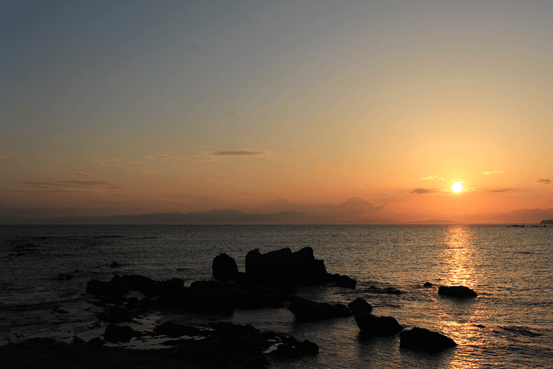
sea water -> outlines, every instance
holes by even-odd
[[[233,257],[243,272],[246,252],[258,248],[262,253],[287,247],[295,251],[307,246],[312,247],[316,258],[324,260],[328,272],[349,275],[358,281],[356,289],[329,287],[301,288],[297,294],[315,301],[346,304],[358,297],[364,298],[373,306],[375,315],[393,316],[407,329],[417,326],[440,332],[452,338],[459,346],[439,353],[423,353],[399,347],[399,337],[366,338],[361,335],[353,317],[314,322],[297,322],[287,309],[239,310],[229,317],[184,313],[147,316],[132,325],[134,329],[146,331],[166,320],[189,324],[203,324],[220,320],[253,325],[259,329],[291,334],[299,340],[308,339],[320,345],[319,355],[297,360],[276,361],[271,364],[277,368],[356,368],[409,367],[414,368],[553,367],[553,227],[508,227],[501,225],[468,225],[434,226],[427,225],[261,226],[158,226],[0,226],[0,345],[35,337],[49,337],[70,342],[75,336],[88,340],[102,334],[106,326],[95,317],[103,309],[93,304],[95,298],[86,294],[86,282],[91,279],[108,281],[116,274],[139,274],[158,280],[180,277],[188,285],[193,281],[210,279],[212,259],[223,252]],[[478,292],[478,298],[462,300],[440,297],[437,292],[438,285],[464,285]],[[401,295],[372,294],[367,291],[370,286],[398,288]],[[136,340],[127,345],[133,347],[157,348],[159,340]],[[422,288],[425,281],[435,285],[431,288]]]

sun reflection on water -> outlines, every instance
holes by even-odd
[[[439,319],[439,328],[442,333],[452,338],[458,345],[455,357],[450,364],[450,368],[469,368],[478,367],[474,361],[475,354],[484,349],[486,345],[482,328],[486,318],[480,307],[479,299],[460,299],[440,298]],[[444,236],[441,258],[442,262],[441,273],[441,284],[449,286],[463,285],[477,291],[479,283],[479,274],[476,269],[479,263],[478,247],[475,242],[474,228],[462,226],[453,226],[448,228]]]

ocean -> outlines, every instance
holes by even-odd
[[[298,295],[317,301],[346,304],[361,296],[373,306],[373,314],[393,316],[407,329],[417,326],[440,332],[452,338],[458,346],[439,353],[426,353],[400,348],[398,336],[371,339],[362,337],[353,317],[316,322],[297,322],[287,309],[239,310],[229,317],[185,312],[147,316],[130,326],[145,331],[164,321],[200,325],[219,320],[252,325],[259,329],[288,333],[301,340],[308,339],[320,345],[320,354],[299,359],[272,362],[274,368],[475,368],[498,367],[521,368],[553,368],[553,227],[507,227],[503,225],[394,225],[278,226],[62,226],[0,226],[0,345],[36,337],[48,337],[69,343],[75,336],[87,340],[102,334],[106,326],[95,317],[103,309],[90,302],[95,299],[86,293],[86,282],[91,279],[108,281],[116,274],[139,274],[158,280],[180,277],[188,285],[193,281],[210,279],[213,258],[223,252],[233,257],[243,272],[246,252],[257,248],[263,253],[287,247],[295,251],[307,246],[312,247],[316,258],[324,260],[328,272],[345,274],[359,281],[355,290],[332,287],[307,287],[299,289]],[[464,285],[476,291],[478,298],[462,300],[440,297],[437,292],[438,285]],[[156,349],[160,347],[159,339],[134,339],[125,346]],[[368,293],[369,286],[396,288],[403,292],[398,295]],[[425,281],[435,285],[431,288],[422,288]]]

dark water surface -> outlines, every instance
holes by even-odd
[[[139,274],[155,279],[183,278],[187,283],[211,278],[211,262],[222,251],[234,257],[243,272],[245,253],[258,247],[262,253],[289,246],[294,252],[305,246],[313,247],[316,258],[325,260],[327,271],[351,276],[359,282],[355,290],[327,287],[304,288],[298,294],[319,301],[347,304],[357,297],[363,297],[373,305],[375,315],[392,315],[407,329],[416,326],[442,332],[459,343],[456,348],[437,354],[427,354],[399,348],[399,337],[368,339],[361,337],[353,317],[312,323],[297,323],[287,309],[271,309],[255,311],[237,311],[225,320],[292,334],[299,339],[307,338],[320,345],[320,355],[300,360],[273,363],[275,367],[298,368],[434,367],[459,368],[508,367],[514,368],[553,367],[553,227],[456,226],[0,226],[0,345],[38,336],[70,341],[75,335],[87,340],[102,334],[106,326],[98,324],[96,315],[101,309],[88,302],[92,298],[84,292],[89,279],[110,280],[114,274]],[[219,320],[218,316],[191,314],[146,317],[132,326],[138,330],[150,330],[154,325],[167,320],[198,323]],[[476,299],[462,301],[437,296],[437,288],[421,288],[426,281],[440,285],[466,285],[479,293]],[[399,288],[404,293],[400,295],[375,295],[365,291],[371,286]],[[156,340],[144,341],[136,340],[128,346],[156,348]],[[71,274],[74,278],[60,280],[59,273]],[[121,265],[118,269],[109,267],[115,260]]]

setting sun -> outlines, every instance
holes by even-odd
[[[463,189],[462,182],[455,182],[452,186],[452,191],[456,193],[460,193],[462,190]]]

